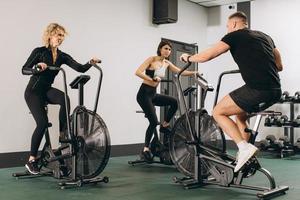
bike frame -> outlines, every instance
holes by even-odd
[[[199,131],[199,116],[195,115],[195,130],[192,129],[191,123],[189,116],[189,112],[185,101],[183,97],[183,92],[180,81],[180,76],[192,63],[187,63],[181,70],[178,74],[175,74],[175,83],[178,95],[178,101],[182,102],[184,106],[183,107],[184,113],[188,127],[188,130],[192,137],[192,141],[187,141],[187,144],[194,146],[195,153],[194,162],[195,163],[194,170],[194,177],[178,179],[176,177],[175,181],[183,184],[185,188],[190,189],[188,188],[200,187],[207,184],[213,184],[253,190],[260,191],[257,195],[260,198],[265,198],[280,194],[284,194],[289,188],[288,186],[282,186],[276,187],[275,181],[273,177],[270,172],[260,166],[260,165],[256,158],[252,158],[250,162],[248,167],[249,169],[245,169],[245,173],[241,170],[237,173],[233,175],[232,183],[222,182],[222,178],[220,178],[221,182],[216,181],[215,178],[210,179],[202,177],[201,159],[207,160],[221,165],[232,171],[232,174],[235,167],[232,163],[236,160],[234,157],[222,152],[216,151],[208,147],[201,144],[201,139]],[[259,171],[265,175],[269,181],[270,185],[270,188],[266,187],[259,187],[255,186],[243,185],[242,184],[243,179],[248,175],[250,170],[250,174],[252,169]],[[196,83],[200,89],[200,108],[203,112],[207,112],[204,108],[204,103],[206,95],[208,91],[213,91],[213,87],[208,84],[208,83],[201,75],[197,74],[195,78]],[[253,130],[254,131],[250,130],[250,134],[254,134],[254,138],[253,143],[258,133],[258,129],[262,116],[270,114],[270,112],[266,111],[264,112],[252,114],[252,116],[258,116]],[[222,73],[219,78],[218,83],[215,99],[214,105],[216,105],[220,88],[222,77],[227,74],[231,74],[240,73],[240,70],[230,70]],[[278,112],[272,112],[272,114],[278,114]],[[191,181],[189,180],[194,179]]]
[[[76,135],[73,131],[72,133],[70,125],[71,123],[70,117],[68,114],[66,115],[67,121],[67,128],[68,136],[69,140],[70,140],[68,144],[71,150],[71,153],[63,155],[53,158],[50,162],[55,160],[64,159],[72,157],[72,170],[71,179],[75,181],[75,180],[79,179],[77,177],[77,173],[76,164],[77,160],[76,153],[77,155],[77,150],[76,145],[77,147],[75,136]],[[79,105],[74,109],[73,114],[73,125],[72,130],[76,130],[77,124],[77,117],[80,110],[84,110],[86,109],[84,105],[83,104],[83,87],[84,83],[79,83],[73,88],[79,89]],[[66,73],[64,69],[59,67],[49,66],[48,67],[49,71],[50,70],[62,72],[63,80],[64,97],[65,101],[66,109],[65,107],[67,113],[69,113],[68,108],[70,106],[68,102],[68,93],[66,77]],[[103,76],[103,72],[101,68],[96,64],[92,64],[92,66],[96,68],[99,72],[99,77],[96,95],[95,99],[95,103],[93,113],[97,113],[98,101],[99,99],[102,82]],[[92,125],[93,127],[94,121],[94,120],[93,120]]]

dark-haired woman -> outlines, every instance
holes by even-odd
[[[176,112],[178,107],[176,98],[170,96],[158,94],[156,93],[156,89],[160,82],[162,78],[164,78],[166,70],[168,69],[176,73],[180,71],[180,68],[177,67],[169,61],[169,58],[172,48],[171,44],[167,41],[161,41],[157,49],[157,56],[152,56],[145,60],[138,68],[135,73],[139,77],[144,80],[137,94],[137,101],[144,112],[146,117],[149,121],[149,125],[146,131],[144,148],[142,152],[142,156],[146,161],[151,162],[153,158],[149,148],[151,140],[155,130],[156,126],[160,124],[157,118],[154,106],[170,106],[166,116],[163,122],[160,126],[160,131],[165,132],[169,130],[169,123],[172,118]],[[182,75],[189,76],[194,75],[198,71],[185,71]]]

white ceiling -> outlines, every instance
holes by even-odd
[[[193,2],[205,7],[210,7],[224,5],[233,4],[241,2],[253,1],[251,0],[187,0]]]

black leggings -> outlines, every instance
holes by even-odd
[[[155,106],[170,106],[167,115],[165,119],[166,122],[169,122],[176,112],[178,107],[177,100],[173,97],[165,95],[157,94],[156,92],[156,88],[150,86],[145,84],[142,84],[137,94],[137,101],[144,112],[146,116],[150,123],[146,131],[145,142],[145,147],[149,147],[151,139],[155,130],[156,126],[160,124],[157,118],[154,105]]]
[[[36,92],[32,90],[30,86],[28,86],[25,91],[25,99],[28,106],[36,122],[36,127],[33,133],[31,141],[31,151],[30,155],[36,157],[38,152],[39,147],[44,134],[44,132],[48,125],[48,117],[46,112],[45,107],[46,102],[50,104],[60,104],[59,117],[59,128],[62,133],[65,129],[67,124],[66,115],[65,101],[63,92],[55,88],[50,88],[41,92]],[[69,98],[68,99],[68,105],[70,105]],[[68,112],[70,109],[68,107]]]

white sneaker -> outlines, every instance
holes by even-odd
[[[246,148],[244,149],[239,150],[239,152],[237,158],[237,163],[235,167],[234,172],[238,172],[249,159],[255,155],[255,154],[258,150],[258,148],[251,144],[248,144]]]

